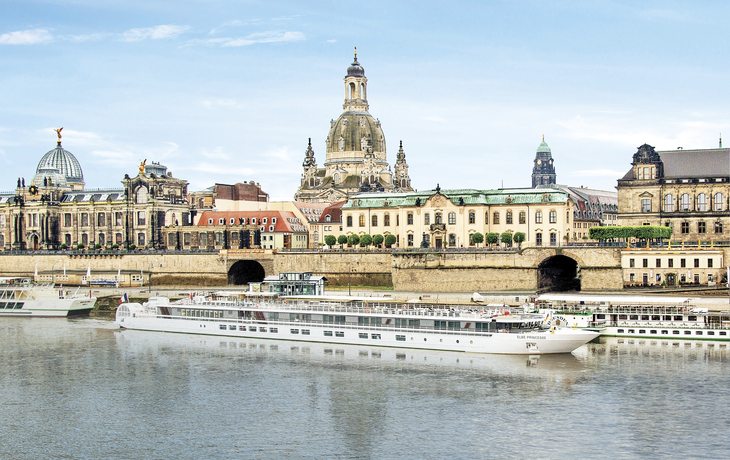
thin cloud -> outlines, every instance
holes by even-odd
[[[53,41],[53,37],[49,30],[45,29],[31,29],[33,30],[17,31],[0,35],[0,44],[17,45],[39,44],[48,43]]]
[[[232,27],[239,27],[244,25],[243,21],[237,20],[232,20],[234,21],[229,21],[224,23],[219,26],[212,29],[209,33],[209,35],[214,35],[218,33],[219,33],[225,29]]]
[[[125,41],[130,42],[143,41],[141,40],[150,39],[154,40],[159,39],[164,39],[175,38],[189,29],[189,26],[165,25],[159,25],[154,27],[130,29],[122,34]]]
[[[187,45],[194,45],[198,44],[205,45],[219,45],[225,47],[236,47],[247,46],[255,44],[266,43],[292,42],[301,41],[306,39],[304,34],[300,32],[287,32],[272,31],[260,33],[252,34],[242,38],[222,38],[200,39],[190,40]]]
[[[326,42],[331,43],[335,43],[338,41],[334,39],[329,39],[331,40],[327,40]]]
[[[62,36],[58,38],[68,41],[77,42],[97,41],[109,37],[113,34],[107,33],[94,33],[96,34],[78,35],[74,35]]]
[[[246,107],[233,99],[204,99],[201,104],[208,109],[211,109],[215,107],[222,107],[227,108],[242,109]]]

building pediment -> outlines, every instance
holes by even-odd
[[[646,191],[642,193],[638,196],[645,198],[652,198],[654,195],[647,191]]]
[[[449,199],[445,196],[439,193],[437,193],[427,198],[425,205],[429,207],[436,208],[442,208],[447,206],[451,203]]]

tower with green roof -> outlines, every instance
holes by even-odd
[[[544,140],[544,134],[543,139],[537,150],[532,175],[532,188],[534,188],[556,184],[556,176],[554,164],[551,153],[551,150]]]

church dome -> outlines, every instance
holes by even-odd
[[[327,138],[327,147],[328,157],[333,158],[338,157],[337,152],[342,152],[343,157],[355,158],[344,152],[360,152],[383,153],[383,159],[386,149],[384,135],[379,121],[375,120],[368,112],[344,112],[337,120],[333,122]]]
[[[56,147],[45,154],[41,159],[37,166],[36,173],[38,174],[43,171],[54,170],[65,178],[66,182],[84,183],[83,173],[80,164],[74,155],[70,152],[62,148],[60,141]]]
[[[357,56],[355,54],[354,62],[350,65],[352,66],[348,67],[347,74],[348,77],[352,76],[355,77],[363,77],[364,75],[364,69],[359,63],[357,60]]]

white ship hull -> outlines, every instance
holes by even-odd
[[[361,326],[354,324],[329,324],[295,321],[270,321],[265,318],[266,311],[256,311],[261,314],[251,319],[240,318],[236,319],[180,316],[170,315],[167,311],[163,314],[137,304],[123,304],[117,312],[116,322],[120,327],[128,329],[234,337],[373,346],[499,354],[540,354],[569,353],[600,335],[594,331],[565,329],[551,330],[537,330],[522,332],[495,332],[491,333],[453,330],[424,329],[387,326]]]
[[[71,317],[88,315],[95,305],[96,297],[74,295],[69,292],[50,286],[23,286],[21,287],[7,287],[0,290],[0,317]]]

